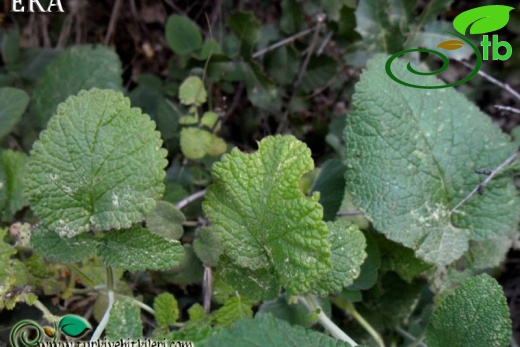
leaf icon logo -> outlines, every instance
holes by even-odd
[[[84,335],[88,331],[92,329],[92,328],[89,322],[83,318],[79,316],[73,315],[65,315],[60,321],[58,327],[60,331],[66,335],[71,337],[78,338]]]
[[[437,48],[441,48],[447,50],[456,50],[463,47],[465,45],[463,41],[457,40],[448,40],[438,44]]]
[[[463,35],[465,35],[468,28],[470,29],[469,34],[484,34],[498,30],[504,27],[509,22],[509,12],[515,8],[513,7],[502,5],[489,5],[479,7],[469,10],[463,12],[456,17],[453,22],[453,25],[456,30]]]

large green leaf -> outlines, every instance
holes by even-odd
[[[393,81],[384,73],[386,57],[377,55],[369,64],[356,88],[353,100],[354,110],[348,117],[344,134],[346,144],[347,188],[353,197],[355,203],[373,223],[375,227],[390,239],[415,250],[417,256],[432,264],[445,265],[461,257],[468,248],[468,241],[490,239],[511,233],[517,225],[519,212],[519,203],[511,178],[506,176],[498,177],[490,183],[485,194],[474,197],[452,214],[451,210],[483,179],[473,172],[479,168],[494,168],[517,150],[516,146],[481,112],[461,94],[452,89],[425,90],[407,87]],[[438,84],[434,76],[409,76],[412,83],[419,83],[424,79],[428,85]],[[406,63],[396,60],[391,68],[400,74],[407,73]]]
[[[0,88],[0,139],[7,135],[21,119],[26,109],[29,102],[29,96],[22,90],[14,88],[7,87],[3,88]]]
[[[511,339],[511,321],[508,306],[501,287],[496,281],[487,274],[484,274],[466,281],[443,300],[433,313],[426,331],[426,343],[431,347],[472,347],[509,346]]]
[[[93,88],[112,89],[122,92],[121,64],[118,55],[112,50],[101,45],[92,46],[88,45],[77,45],[67,49],[49,63],[37,82],[32,97],[32,110],[34,114],[34,120],[37,126],[44,127],[49,119],[56,111],[57,105],[71,95],[75,95],[82,90]]]
[[[139,226],[135,226],[129,229],[111,231],[102,239],[98,248],[98,252],[106,264],[111,265],[117,268],[133,271],[150,269],[152,270],[167,269],[179,264],[184,254],[184,251],[179,241],[166,239]]]
[[[207,340],[206,347],[218,347],[222,346],[233,347],[254,346],[263,347],[299,347],[303,346],[324,347],[352,347],[349,343],[334,339],[318,332],[298,326],[292,326],[287,322],[273,318],[269,313],[255,316],[255,319],[242,319],[227,329],[222,330]]]
[[[292,136],[265,137],[259,144],[259,150],[252,154],[242,153],[236,148],[213,167],[213,175],[215,182],[208,188],[203,206],[205,212],[222,242],[224,252],[237,266],[252,270],[273,268],[279,281],[287,290],[290,295],[303,293],[311,289],[311,285],[331,268],[327,225],[322,221],[323,210],[318,202],[319,194],[315,194],[311,197],[304,196],[297,185],[303,174],[314,168],[309,148]]]
[[[127,228],[134,223],[142,221],[155,206],[155,201],[163,194],[166,160],[166,151],[161,148],[162,142],[153,122],[137,108],[131,108],[129,99],[114,90],[96,90],[84,91],[77,96],[70,98],[58,108],[58,112],[51,120],[47,129],[40,134],[40,140],[34,144],[27,170],[26,185],[26,193],[32,208],[50,229],[57,231],[60,235],[70,237],[91,229],[104,230]]]

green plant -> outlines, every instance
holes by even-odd
[[[158,340],[186,340],[205,346],[509,346],[512,327],[503,290],[492,277],[518,236],[519,200],[512,178],[519,168],[512,166],[486,183],[484,193],[465,199],[482,182],[477,170],[495,168],[517,150],[517,146],[460,92],[453,89],[426,91],[399,86],[384,73],[386,54],[412,47],[434,46],[447,38],[441,34],[449,1],[431,0],[418,14],[411,1],[283,0],[278,18],[266,25],[258,12],[236,11],[224,0],[222,21],[207,20],[208,32],[201,31],[202,21],[173,13],[165,25],[166,42],[174,54],[159,76],[146,72],[132,79],[128,92],[123,86],[122,65],[115,51],[103,46],[77,45],[58,51],[21,49],[19,30],[1,32],[3,65],[0,69],[0,223],[0,310],[25,310],[20,301],[42,310],[43,319],[57,326],[64,313],[53,310],[48,298],[79,303],[67,312],[86,316],[95,329],[90,339],[152,338]],[[407,73],[406,65],[398,58],[393,65],[396,75]],[[440,84],[434,77],[418,77],[413,83]],[[463,49],[448,54],[452,59],[469,56]],[[369,62],[358,83],[355,68]]]

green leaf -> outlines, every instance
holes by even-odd
[[[168,328],[168,326],[175,324],[179,317],[179,309],[177,301],[173,295],[169,293],[162,293],[155,297],[154,301],[153,306],[155,313],[155,317],[157,324],[160,328]]]
[[[90,330],[92,330],[92,327],[89,322],[80,316],[74,315],[64,315],[60,320],[58,325],[58,329],[65,334],[70,337],[76,338],[80,338]]]
[[[514,9],[514,7],[501,5],[489,5],[487,6],[480,6],[460,13],[453,21],[453,25],[456,30],[463,35],[465,35],[468,28],[470,28],[470,34],[486,34],[500,29],[506,26],[509,20],[509,12]]]
[[[176,284],[181,285],[187,285],[200,282],[203,278],[204,270],[203,265],[199,259],[196,255],[191,244],[183,244],[184,254],[178,263],[170,270],[163,272],[163,276],[169,281]]]
[[[318,202],[320,196],[316,193],[311,197],[304,196],[297,186],[302,175],[314,168],[309,148],[292,136],[265,137],[259,144],[259,150],[254,154],[245,154],[235,148],[231,153],[223,156],[221,161],[213,165],[213,175],[215,183],[208,188],[203,206],[204,211],[211,222],[223,245],[224,252],[237,266],[253,270],[273,268],[281,285],[285,287],[289,295],[295,295],[307,292],[313,283],[330,270],[330,245],[327,240],[328,232],[326,224],[322,221],[323,211]]]
[[[513,245],[513,237],[506,235],[492,240],[492,242],[487,240],[481,241],[470,241],[468,253],[466,255],[467,260],[471,264],[471,268],[476,270],[489,269],[499,266],[506,258],[507,253]]]
[[[345,180],[344,178],[346,167],[339,159],[328,159],[322,166],[318,175],[315,180],[311,189],[311,193],[320,192],[320,203],[323,207],[324,213],[324,220],[329,221],[334,220],[341,204],[343,200],[345,188]]]
[[[11,220],[14,214],[26,205],[27,205],[27,202],[23,195],[23,179],[26,173],[27,156],[21,152],[17,152],[10,150],[0,152],[0,212],[3,212],[0,217],[5,220]]]
[[[7,235],[8,229],[0,229],[0,286],[4,285],[7,280],[9,273],[8,269],[10,266],[10,260],[11,256],[17,253],[17,251],[15,247],[4,241],[5,236]]]
[[[223,251],[223,248],[217,234],[215,233],[211,227],[205,227],[201,229],[199,235],[195,239],[193,243],[193,248],[196,254],[202,261],[206,266],[216,267],[218,263],[218,260]]]
[[[61,238],[56,232],[49,229],[45,226],[40,224],[33,228],[31,236],[31,244],[35,251],[47,260],[51,261],[55,261],[63,263],[78,262],[91,255],[96,254],[96,250],[98,242],[93,236],[85,233],[71,238]]]
[[[280,27],[282,31],[286,34],[292,34],[300,30],[303,24],[303,15],[301,9],[301,7],[296,0],[283,0],[281,4],[281,10]]]
[[[255,319],[242,319],[228,329],[224,329],[209,338],[206,345],[208,347],[218,347],[222,346],[233,347],[241,347],[245,346],[258,347],[299,347],[303,346],[324,347],[351,347],[349,343],[334,339],[318,332],[298,326],[293,326],[282,320],[276,319],[267,314],[256,315]]]
[[[496,281],[487,274],[483,274],[466,281],[456,289],[453,293],[446,297],[434,311],[426,331],[426,343],[431,347],[467,347],[508,346],[511,340],[511,333],[512,329],[508,306],[501,287]]]
[[[115,341],[121,339],[137,340],[143,338],[143,328],[140,313],[140,308],[127,299],[117,299],[115,302],[110,313],[110,317],[106,329],[106,339],[110,341]]]
[[[324,87],[337,73],[337,65],[336,60],[329,56],[325,55],[319,56],[313,56],[310,58],[308,66],[305,74],[304,74],[300,84],[302,89],[307,93],[315,91],[316,89]]]
[[[207,97],[207,93],[202,80],[197,76],[190,76],[184,80],[179,89],[179,99],[182,104],[187,105],[192,105],[199,106],[205,103]]]
[[[381,257],[379,247],[375,237],[369,232],[365,233],[366,245],[366,250],[367,256],[365,260],[361,266],[360,274],[354,282],[349,288],[351,290],[365,290],[369,289],[376,284],[379,272],[381,265]]]
[[[182,151],[185,156],[190,159],[202,159],[206,154],[215,155],[221,155],[227,148],[226,143],[219,137],[201,128],[190,127],[181,129],[181,137],[180,142]]]
[[[247,59],[250,58],[256,43],[260,37],[261,24],[256,18],[252,12],[246,12],[238,11],[229,16],[228,25],[234,34],[237,36],[241,43],[240,53]]]
[[[58,108],[58,112],[50,121],[47,129],[40,134],[40,139],[33,146],[26,176],[26,194],[33,210],[51,230],[55,230],[62,236],[70,237],[91,229],[96,231],[125,228],[142,221],[155,206],[155,201],[163,194],[166,160],[166,151],[161,148],[162,143],[159,132],[155,131],[155,124],[147,115],[143,115],[139,109],[130,107],[130,101],[118,92],[94,89],[90,91],[82,91],[78,96],[70,98]]]
[[[242,67],[245,75],[245,79],[248,98],[251,102],[256,107],[274,112],[280,110],[282,104],[280,94],[275,84],[270,80],[256,63],[251,63],[251,65],[246,65]]]
[[[210,111],[204,113],[201,119],[201,126],[205,126],[209,128],[210,129],[214,129],[215,125],[219,119],[219,117],[217,113]],[[216,131],[220,130],[220,126],[216,126],[215,131]]]
[[[346,146],[347,188],[353,197],[354,202],[379,231],[383,232],[387,238],[415,250],[416,256],[431,264],[446,265],[461,257],[467,251],[469,239],[479,240],[492,239],[516,230],[520,204],[510,177],[504,176],[497,178],[491,182],[485,194],[473,198],[452,214],[451,209],[481,182],[481,177],[473,172],[478,168],[495,168],[518,149],[508,137],[492,124],[491,120],[461,94],[452,89],[425,90],[407,87],[396,83],[383,72],[387,57],[379,56],[371,61],[357,86],[353,99],[354,111],[349,114],[344,134]],[[436,84],[434,76],[412,76],[408,79],[414,84],[425,79],[428,85]],[[397,72],[406,73],[406,64],[397,59],[391,66]]]
[[[21,119],[29,103],[29,97],[27,93],[20,89],[6,87],[4,88],[0,88],[0,139],[11,132],[14,127]]]
[[[236,264],[229,258],[223,254],[219,260],[219,265],[217,275],[227,287],[231,286],[231,292],[235,292],[242,296],[255,301],[275,299],[280,293],[281,287],[272,268],[262,268],[254,270],[242,267]],[[224,295],[227,293],[218,293]]]
[[[192,53],[198,50],[202,47],[202,35],[197,25],[192,21],[188,17],[174,14],[169,17],[166,26],[166,39],[169,46],[176,54],[185,55]]]
[[[36,125],[43,128],[47,123],[49,119],[56,111],[58,104],[66,100],[69,96],[77,94],[82,90],[87,90],[92,88],[111,89],[122,92],[122,74],[121,63],[117,54],[112,50],[101,45],[92,46],[88,45],[76,45],[65,50],[49,63],[37,81],[32,96],[32,108]]]
[[[6,65],[10,65],[15,64],[18,62],[20,55],[20,33],[17,27],[15,29],[5,32],[2,39],[1,46],[2,59]]]
[[[253,315],[252,306],[252,302],[246,299],[237,296],[227,300],[223,307],[220,308],[212,313],[211,318],[217,322],[220,326],[228,327],[236,321],[246,318],[251,318]]]
[[[184,232],[183,226],[182,224],[186,219],[183,213],[176,208],[173,204],[166,201],[157,201],[156,208],[149,213],[146,217],[146,225],[149,230],[167,239],[176,240],[181,238]]]
[[[139,226],[132,227],[132,228],[108,232],[102,240],[99,246],[99,255],[103,257],[105,263],[114,267],[132,271],[149,270],[157,270],[170,268],[180,263],[184,253],[181,245],[179,241],[167,239]]]
[[[328,239],[331,246],[331,256],[332,270],[327,273],[316,282],[312,287],[311,291],[319,295],[324,296],[330,293],[335,293],[339,292],[346,286],[351,285],[360,273],[360,267],[366,257],[365,248],[366,244],[364,236],[357,226],[345,221],[340,220],[335,222],[328,222],[327,224],[329,231]]]
[[[431,267],[432,266],[421,260],[416,258],[412,250],[389,240],[380,234],[374,234],[374,236],[377,241],[381,255],[382,260],[381,272],[393,271],[399,274],[400,277],[410,284],[414,278]]]

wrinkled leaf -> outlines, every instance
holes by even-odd
[[[140,315],[140,308],[127,299],[120,298],[116,300],[110,312],[110,317],[106,329],[106,339],[110,341],[115,341],[121,339],[137,340],[143,338],[143,330],[142,321]]]
[[[155,313],[155,318],[157,323],[160,328],[168,328],[168,326],[175,324],[179,317],[179,309],[177,301],[173,295],[169,293],[162,293],[155,297],[154,301],[153,306]]]
[[[108,232],[100,242],[98,252],[106,264],[125,270],[136,271],[149,269],[154,270],[166,269],[179,264],[184,254],[182,247],[179,241],[166,239],[145,229],[140,226],[135,226],[131,228]]]
[[[506,300],[501,287],[496,281],[487,274],[484,274],[467,280],[452,293],[446,297],[434,311],[432,315],[426,331],[426,343],[431,347],[468,347],[508,346],[511,340],[511,321]]]
[[[234,324],[228,329],[224,329],[209,338],[206,345],[208,347],[218,347],[222,346],[233,347],[241,347],[245,346],[258,347],[299,347],[303,346],[326,347],[352,347],[348,343],[327,336],[318,332],[298,326],[293,326],[282,320],[276,319],[266,313],[255,317],[255,319],[243,319]]]
[[[162,142],[153,122],[137,108],[131,108],[129,99],[114,91],[94,89],[90,91],[85,91],[61,104],[56,115],[52,118],[47,129],[40,134],[40,140],[34,144],[27,167],[25,192],[34,211],[50,229],[55,230],[62,236],[72,237],[92,228],[97,231],[130,227],[134,223],[144,220],[146,214],[155,207],[155,200],[161,196],[164,190],[163,183],[166,151],[161,148]]]
[[[236,148],[213,166],[214,183],[208,188],[203,208],[215,231],[219,235],[226,255],[238,266],[252,270],[273,268],[278,279],[290,295],[300,294],[309,290],[312,283],[330,270],[330,245],[327,240],[328,231],[326,224],[322,220],[323,211],[318,202],[319,196],[305,197],[298,187],[298,182],[303,174],[313,169],[314,165],[307,145],[290,136],[265,137],[259,144],[259,150],[252,154],[242,153]]]
[[[467,251],[469,239],[481,240],[494,238],[509,233],[516,228],[518,220],[518,199],[511,179],[505,176],[493,180],[484,195],[474,197],[454,213],[449,211],[480,183],[481,177],[473,172],[476,168],[495,167],[517,150],[508,137],[492,124],[489,118],[453,89],[426,90],[412,88],[400,85],[383,73],[386,57],[378,56],[371,61],[356,88],[354,99],[354,110],[348,117],[344,134],[346,144],[347,188],[353,197],[355,203],[373,223],[375,227],[390,239],[415,250],[418,257],[432,264],[446,265],[461,257]],[[408,79],[417,84],[424,79],[429,86],[435,84],[435,77],[411,75]],[[403,74],[407,71],[404,63],[397,59],[391,68]]]
[[[224,305],[216,311],[212,313],[211,318],[217,322],[220,326],[228,327],[236,321],[246,318],[250,318],[253,316],[252,305],[253,303],[246,299],[238,296],[230,299],[226,301]]]

